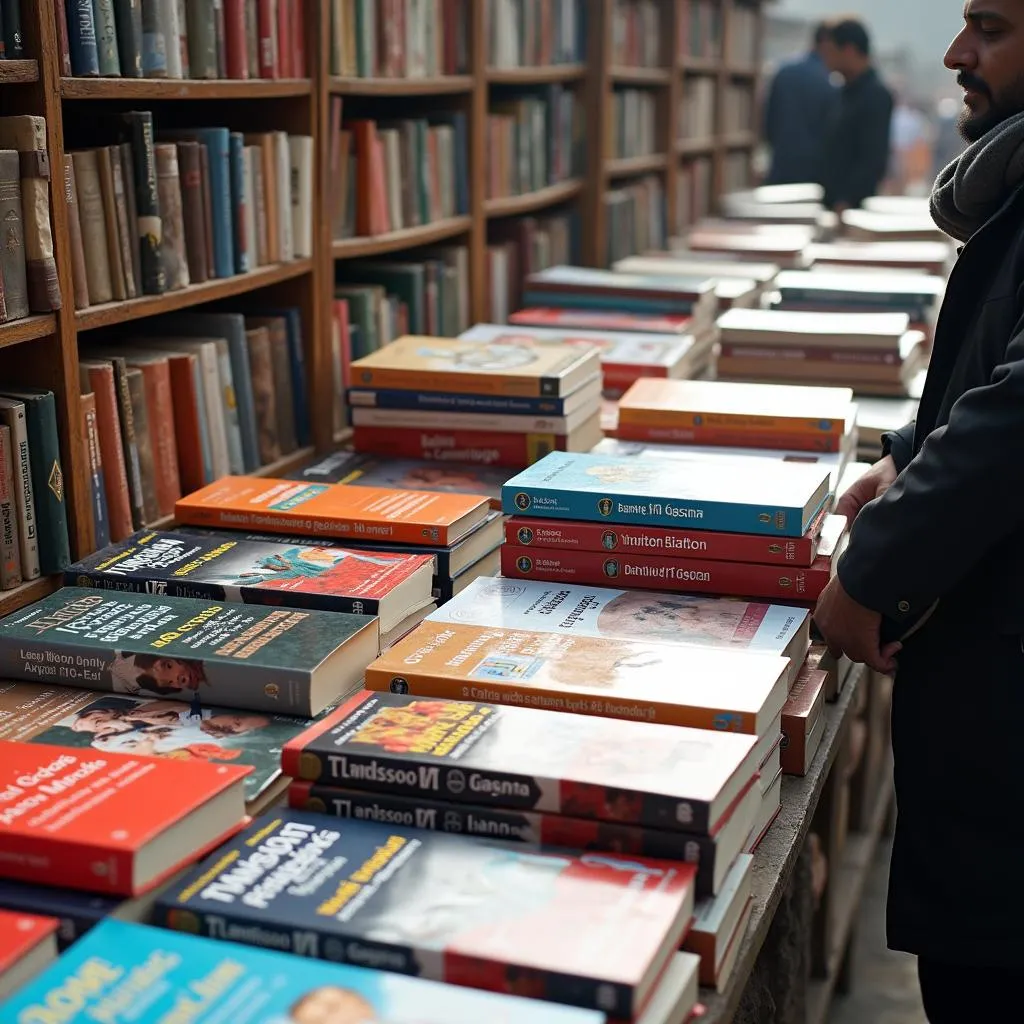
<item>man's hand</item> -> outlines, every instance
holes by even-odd
[[[891,486],[898,476],[895,464],[891,456],[887,456],[878,462],[843,494],[836,505],[835,514],[845,516],[851,526],[863,507],[868,503],[883,494]]]
[[[848,595],[837,577],[833,577],[818,599],[813,615],[814,620],[834,657],[843,653],[856,663],[862,663],[883,675],[891,675],[896,669],[895,656],[903,646],[899,642],[890,643],[882,647],[880,637],[881,615],[859,604]]]

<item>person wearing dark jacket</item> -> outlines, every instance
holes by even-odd
[[[895,670],[891,728],[898,813],[891,863],[887,926],[890,947],[916,954],[923,999],[929,1022],[1020,1020],[1019,985],[1024,947],[1024,890],[1018,882],[1024,858],[1021,739],[1024,716],[1024,77],[1024,2],[1020,0],[967,0],[964,26],[944,58],[966,94],[959,127],[969,147],[938,175],[930,200],[934,222],[963,245],[951,274],[935,333],[931,362],[916,421],[884,438],[884,457],[841,500],[837,509],[853,521],[850,543],[815,610],[816,624],[832,649],[885,674]]]
[[[870,39],[865,27],[856,19],[844,19],[831,24],[823,49],[824,59],[829,68],[840,73],[845,81],[824,133],[822,185],[825,206],[837,212],[860,206],[864,199],[876,194],[886,174],[890,151],[890,130],[893,108],[892,96],[871,64]]]
[[[766,181],[769,185],[805,183],[820,184],[822,176],[822,141],[824,132],[838,95],[823,58],[823,50],[829,38],[829,27],[823,22],[815,30],[812,49],[805,55],[782,65],[773,78],[764,109],[764,136],[771,150],[771,162]]]

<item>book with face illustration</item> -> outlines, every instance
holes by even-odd
[[[695,867],[683,863],[541,848],[335,818],[289,809],[264,816],[158,895],[152,922],[174,930],[274,949],[315,959],[372,965],[384,971],[602,1010],[612,1018],[633,1020],[646,1005],[681,942],[693,911]],[[501,1019],[485,1012],[480,1021]]]
[[[368,666],[365,676],[366,689],[427,697],[462,699],[697,728],[760,735],[775,724],[787,696],[790,659],[771,654],[674,645],[661,642],[526,631],[521,629],[426,622]]]

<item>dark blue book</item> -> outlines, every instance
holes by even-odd
[[[251,254],[252,240],[247,238],[246,225],[245,195],[244,140],[243,133],[231,132],[229,141],[230,151],[230,170],[232,201],[232,215],[234,246],[235,272],[239,274],[250,272],[251,267]]]
[[[139,78],[143,77],[143,61],[142,57],[143,39],[141,0],[114,0],[115,21],[117,29],[119,60],[122,77]]]
[[[93,6],[92,0],[65,0],[68,30],[68,38],[72,72],[75,77],[99,77],[99,58]]]
[[[588,385],[565,397],[557,398],[477,395],[405,390],[376,390],[357,388],[349,388],[347,401],[350,408],[366,408],[499,414],[560,417],[569,415],[582,405],[581,394],[590,402],[596,402],[599,396],[599,385],[595,390]]]
[[[55,918],[59,923],[57,937],[59,949],[65,949],[106,918],[116,913],[123,907],[136,902],[118,897],[100,895],[63,888],[34,885],[20,881],[16,882],[0,879],[0,909],[16,912],[29,913]]]

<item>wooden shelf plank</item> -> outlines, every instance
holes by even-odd
[[[582,192],[583,182],[578,178],[545,187],[522,195],[487,199],[484,204],[485,215],[489,218],[525,214],[575,198]]]
[[[0,61],[0,84],[32,83],[39,80],[39,69],[38,62],[33,59],[23,59],[19,60]]]
[[[679,59],[679,66],[682,71],[693,74],[718,74],[722,67],[723,62],[721,57],[701,57],[686,55]]]
[[[181,99],[218,100],[260,99],[310,96],[312,91],[311,81],[307,79],[190,80],[172,79],[69,78],[61,78],[61,95],[64,99],[135,100]]]
[[[356,96],[421,96],[470,93],[473,88],[473,77],[469,75],[453,75],[419,78],[383,78],[331,77],[329,86],[331,93]]]
[[[9,615],[31,603],[40,600],[54,591],[61,585],[62,576],[58,575],[41,577],[11,590],[0,592],[0,618]]]
[[[671,77],[671,72],[666,68],[656,68],[613,66],[610,71],[610,76],[614,84],[633,85],[648,85],[652,86],[669,84]]]
[[[579,80],[585,76],[585,65],[581,63],[568,63],[543,66],[533,66],[514,68],[488,68],[486,72],[487,82],[492,85],[510,84],[519,85],[561,83]]]
[[[30,316],[7,323],[0,324],[0,348],[15,345],[49,336],[56,332],[56,317],[52,314]]]
[[[700,155],[712,153],[716,147],[716,141],[712,138],[685,138],[676,140],[675,147],[676,153],[680,155]]]
[[[609,159],[605,163],[605,172],[608,177],[620,177],[664,170],[667,165],[667,155],[663,153],[634,157]]]
[[[309,258],[258,268],[250,273],[212,280],[158,296],[142,296],[134,299],[89,307],[76,313],[76,325],[79,332],[109,326],[251,292],[267,286],[299,277],[311,271],[313,262]]]
[[[471,226],[471,217],[461,216],[375,236],[363,236],[333,241],[332,254],[335,259],[346,259],[375,256],[398,250],[436,243],[468,232]]]

